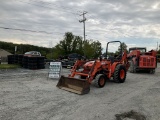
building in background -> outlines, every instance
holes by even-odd
[[[7,62],[7,56],[9,55],[13,55],[7,51],[3,49],[0,49],[0,54],[1,62]]]

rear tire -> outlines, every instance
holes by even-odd
[[[99,88],[101,88],[105,86],[106,80],[104,75],[103,74],[99,74],[95,77],[94,84],[95,86]]]
[[[119,65],[116,66],[113,77],[115,82],[120,83],[124,83],[126,78],[126,69],[124,65],[119,64]]]

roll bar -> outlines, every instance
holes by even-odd
[[[107,43],[106,52],[106,56],[107,58],[108,50],[108,46],[110,43],[119,42],[120,43],[121,51],[120,50],[122,56],[122,45],[120,41],[111,41]]]

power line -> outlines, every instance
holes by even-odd
[[[19,29],[15,28],[2,27],[0,26],[1,29],[11,30],[24,31],[30,32],[41,33],[50,34],[54,34],[49,32],[43,31],[37,31],[24,29],[20,29],[18,28]]]
[[[95,19],[99,20],[99,23],[105,25],[108,23],[105,21],[103,21],[97,17],[95,17],[92,15],[88,15],[91,19]]]
[[[44,23],[40,23],[40,22],[28,22],[27,20],[26,22],[20,20],[16,20],[16,22],[15,22],[15,20],[10,20],[11,22],[8,22],[12,24],[19,24],[22,23],[26,25],[28,23],[28,24],[34,24],[34,25],[37,24],[37,25],[43,25],[43,26],[54,26],[54,28],[60,28],[59,27],[51,24],[44,24]],[[76,27],[76,26],[70,26],[66,28],[78,28],[78,29],[81,29],[82,28]],[[8,26],[9,24],[6,21],[5,22],[2,22],[0,24],[4,24],[7,23]],[[16,23],[18,21],[18,23]],[[12,21],[14,21],[12,22]],[[78,18],[77,18],[78,19]]]
[[[53,35],[55,34],[44,31],[37,31],[25,29],[18,29],[14,28],[2,27],[0,26],[1,29],[10,30],[20,31],[24,32],[28,32],[41,33]],[[65,34],[66,33],[54,32],[55,33],[61,34]],[[77,36],[81,36],[79,35],[77,34]]]
[[[58,8],[60,8],[60,6],[55,5],[57,4],[48,3],[50,2],[45,2],[40,0],[39,3],[40,3],[44,4],[42,5],[40,5],[34,4],[30,2],[26,2],[18,0],[16,0],[20,2],[25,3],[36,6],[45,8],[54,9],[49,6],[50,7],[42,6],[45,5],[45,4],[49,5],[53,5]],[[76,19],[79,19],[75,16],[79,14],[74,12],[68,11],[66,11],[66,9],[70,9],[63,6],[61,6],[61,9],[64,9],[65,11],[62,12],[70,13],[74,15]],[[95,18],[100,21],[99,22],[99,23],[105,25],[106,25],[106,22],[102,22],[102,20],[97,19],[99,18],[93,17],[93,15],[89,15],[91,19],[95,19]],[[36,2],[38,1],[31,0],[30,1],[38,3]],[[77,10],[79,11],[78,8]],[[73,9],[72,8],[72,10],[73,10]]]
[[[16,1],[20,2],[32,5],[45,8],[52,9],[54,8],[48,7],[47,7],[43,5],[34,4],[30,2],[20,1],[22,0],[18,0]],[[63,12],[70,13],[74,15],[79,15],[77,13],[69,11],[61,11]],[[41,0],[41,2],[42,2],[42,1]]]
[[[54,3],[44,2],[45,1],[39,0],[38,2],[46,5],[49,5],[49,7],[52,7],[50,5],[52,5],[55,6],[56,8],[60,8],[66,11],[65,11],[62,12],[67,12],[66,10],[69,10],[69,13],[72,13],[75,16],[76,19],[79,19],[79,18],[77,18],[77,16],[76,15],[80,15],[78,13],[72,12],[71,11],[76,11],[79,12],[82,11],[82,10],[79,9],[75,9],[75,8],[73,9],[73,8],[69,8],[62,5],[53,4]],[[36,0],[34,1],[34,0],[30,0],[31,2],[36,2],[37,3],[37,1]],[[39,7],[41,7],[40,5]],[[22,1],[21,2],[22,2]],[[31,3],[30,3],[31,4]],[[53,8],[52,8],[53,9]],[[71,11],[70,10],[71,10]]]
[[[71,9],[72,8],[67,8],[61,5],[62,6],[56,6],[58,5],[54,4],[47,2],[47,3],[43,1],[38,1],[43,4],[44,3],[48,5],[53,5],[58,8],[60,8],[66,10],[62,12],[72,13],[74,15],[78,15],[78,13],[73,12],[69,11],[65,11],[70,9],[71,11]],[[41,5],[34,4],[30,2],[26,2],[18,0],[20,2],[29,4],[37,6],[47,8],[52,9],[54,8],[48,7]],[[102,20],[98,19],[97,17],[93,17],[93,15],[88,15],[91,17],[89,18],[95,19],[95,18],[99,20],[100,24],[106,25],[106,22],[103,21],[102,23]],[[30,1],[37,2],[37,1],[30,0]],[[78,19],[76,16],[74,17],[77,19]],[[81,11],[79,10],[77,9],[77,11]],[[76,9],[72,9],[73,11],[74,10]],[[101,21],[101,22],[100,23],[100,21]]]
[[[66,7],[62,5],[59,5],[48,2],[41,0],[38,1],[39,2],[41,2],[43,4],[50,5],[48,6],[52,5],[58,8],[60,8],[65,10],[69,10],[76,11],[74,10],[79,11],[83,11],[79,9],[77,9],[73,8],[75,9],[67,7]],[[29,1],[37,2],[37,1],[38,0],[31,0]],[[59,1],[58,0],[58,2],[59,2]]]
[[[39,2],[46,5],[49,5],[49,7],[52,7],[50,6],[51,5],[55,6],[56,8],[60,8],[66,11],[63,11],[63,12],[67,12],[66,10],[69,10],[69,13],[72,13],[78,21],[79,18],[78,19],[76,15],[79,15],[78,13],[72,12],[71,11],[75,11],[76,10],[77,12],[82,11],[80,9],[75,9],[76,8],[72,9],[72,8],[68,8],[62,5],[59,6],[57,4],[49,3],[49,2],[44,2],[44,1],[39,0]],[[33,0],[29,0],[33,2],[38,2]],[[30,3],[31,4],[31,3]],[[71,11],[70,10],[71,10]]]
[[[16,1],[20,2],[32,5],[45,8],[54,9],[49,6],[49,7],[44,6],[44,3],[46,4],[46,2],[42,1],[38,1],[43,4],[43,5],[34,4],[30,2],[26,2],[19,0]],[[65,8],[64,6],[62,7],[60,8],[63,9],[65,10],[63,11],[62,12],[70,13],[73,14],[76,19],[78,20],[77,16],[75,16],[80,14],[74,12],[71,12],[76,10],[72,9],[72,11],[66,11],[66,9],[70,9],[69,8]],[[61,7],[59,7],[55,4],[56,5],[49,3],[47,4],[52,5],[53,5],[58,8],[59,8]],[[37,1],[32,1],[35,2],[37,3]],[[59,11],[59,10],[58,9],[58,11]],[[77,10],[77,12],[78,12],[78,11]]]
[[[22,1],[21,0],[17,0],[17,1],[28,4],[41,7],[46,8],[53,9],[55,9],[51,7],[50,5],[54,5],[55,7],[60,8],[60,6],[55,5],[48,2],[48,3],[43,1],[39,1],[39,3],[42,5],[35,4],[36,1],[37,4],[37,1],[29,0],[32,1],[34,2],[34,3]],[[45,31],[36,31],[32,30],[18,29],[13,29],[16,30],[23,31],[36,32],[49,34],[53,34],[54,33],[50,33]],[[71,13],[76,17],[77,13],[69,11],[65,11],[70,9],[68,8],[63,7],[65,6],[61,6],[61,9],[66,10],[62,12]],[[93,15],[89,15],[91,18],[96,19],[92,17],[94,16]],[[99,22],[102,24],[107,25],[103,23],[102,23],[101,19]],[[84,34],[84,40],[85,38],[85,32]],[[49,6],[43,6],[45,5],[49,5]],[[38,23],[36,24],[40,24],[42,23]],[[85,24],[84,21],[83,23]],[[2,28],[5,29],[7,28]],[[13,30],[12,27],[11,29]]]
[[[67,12],[66,10],[70,10],[69,9],[73,11],[74,10],[75,12],[75,9],[68,8],[61,5],[62,6],[57,6],[57,4],[53,4],[48,2],[45,2],[41,0],[38,2],[44,4],[42,5],[46,4],[50,6],[51,5],[53,5],[58,8],[64,9],[65,11],[62,12],[73,13],[71,14],[75,15],[75,18],[78,19],[76,16],[77,15],[79,14],[74,12],[69,11]],[[97,17],[96,17],[93,15],[87,15],[90,16],[91,19],[95,19],[99,20],[99,23],[103,25],[109,24],[107,22],[102,20]],[[30,2],[26,2],[18,0],[20,2],[21,2],[33,5],[46,8],[53,9],[53,8],[40,5],[34,4],[33,4]],[[31,0],[30,1],[38,3],[36,2],[38,1]],[[77,11],[82,11],[79,9],[77,9]]]

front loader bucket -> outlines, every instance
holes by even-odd
[[[59,87],[61,89],[72,92],[78,94],[82,94],[80,95],[85,94],[89,93],[90,89],[90,85],[88,81],[86,80],[74,78],[67,77],[61,76],[61,77],[57,85],[57,87]]]

